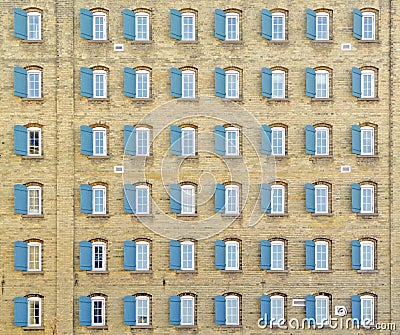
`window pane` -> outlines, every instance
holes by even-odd
[[[362,324],[372,324],[373,322],[373,303],[372,299],[361,299],[361,318]]]
[[[96,324],[103,324],[104,320],[103,311],[103,301],[101,300],[94,300],[93,303],[93,323]]]
[[[36,244],[28,244],[28,259],[29,257],[28,264],[28,269],[34,271],[39,271],[40,269],[40,261],[41,263],[40,256],[40,245]]]
[[[238,75],[236,74],[228,74],[226,75],[227,83],[227,97],[232,98],[238,97]]]
[[[370,187],[363,187],[361,188],[362,198],[362,206],[361,211],[364,212],[372,212],[373,210],[373,189]]]
[[[327,269],[328,267],[328,255],[327,244],[317,244],[315,245],[316,259],[316,269]]]
[[[284,255],[283,248],[284,248],[283,244],[279,243],[272,243],[271,246],[271,269],[283,269],[284,267],[284,261],[283,257]]]
[[[182,23],[183,27],[182,32],[182,39],[185,40],[194,40],[195,38],[194,33],[195,17],[193,16],[183,16],[182,19]]]
[[[194,188],[188,187],[182,187],[182,205],[181,212],[184,213],[193,213],[195,212],[194,199]]]
[[[182,269],[192,269],[194,268],[193,259],[193,245],[191,244],[181,244],[182,260]]]
[[[102,245],[97,245],[95,244],[92,246],[93,250],[93,269],[98,270],[104,270],[105,268],[105,247]]]
[[[29,318],[28,322],[29,326],[39,326],[40,324],[40,301],[35,299],[36,300],[29,300]]]
[[[328,189],[324,187],[318,188],[316,186],[315,191],[315,212],[318,213],[327,213],[328,211],[328,207],[327,209],[328,203]]]
[[[329,17],[326,15],[321,16],[317,15],[316,20],[316,39],[327,40],[329,39]]]
[[[105,31],[106,27],[105,28],[106,22],[106,17],[102,15],[95,15],[93,16],[94,24],[94,39],[97,40],[102,40],[106,39]]]
[[[145,214],[149,213],[148,202],[149,204],[149,189],[147,188],[139,187],[136,189],[137,195],[136,194],[137,199],[136,210],[138,214],[142,213]]]
[[[137,321],[136,319],[137,324],[148,324],[149,322],[149,317],[148,313],[149,307],[149,303],[148,299],[138,299],[137,297],[136,302],[137,316],[136,314]]]
[[[284,131],[282,130],[276,129],[272,129],[272,154],[275,155],[284,155],[284,139],[285,141],[284,135]]]
[[[284,192],[283,188],[279,187],[273,187],[272,190],[272,201],[271,212],[274,213],[283,213],[283,202]]]
[[[147,40],[149,39],[148,28],[148,16],[146,15],[136,15],[136,39],[139,40]]]
[[[373,74],[363,73],[362,76],[362,97],[373,97],[373,85],[374,83]]]
[[[326,299],[316,299],[316,323],[318,324],[322,324],[327,322],[328,316],[328,300]]]
[[[194,309],[193,303],[193,299],[189,299],[185,298],[186,299],[181,299],[181,324],[192,324],[194,323],[193,316],[193,307]]]
[[[184,156],[191,155],[195,155],[195,145],[194,147],[195,139],[195,131],[190,129],[184,129],[182,130],[183,144],[183,154]]]
[[[368,243],[369,244],[363,243],[361,244],[362,258],[362,262],[361,267],[365,269],[372,269],[373,267],[373,248],[372,244]]]
[[[195,96],[195,92],[194,87],[195,89],[195,77],[193,73],[183,73],[182,77],[183,81],[183,97],[186,98],[192,98]]]
[[[147,73],[137,73],[136,76],[137,80],[136,91],[136,97],[139,98],[148,98],[149,96],[149,89],[148,91],[149,83],[149,74]]]
[[[29,72],[28,73],[28,97],[33,98],[40,98],[40,73],[36,72],[33,73]]]
[[[272,97],[275,98],[284,98],[285,96],[285,74],[283,73],[272,73]]]
[[[328,138],[329,134],[328,130],[324,129],[317,129],[316,132],[316,155],[327,155],[329,154],[328,143]]]
[[[237,40],[238,38],[238,18],[235,16],[228,16],[226,17],[227,27],[227,34],[226,39],[229,40]]]
[[[40,38],[40,18],[41,18],[40,14],[28,14],[28,40],[39,40]]]
[[[362,154],[372,155],[374,151],[373,134],[373,130],[371,129],[363,129],[361,130],[362,142]]]
[[[226,245],[227,261],[227,266],[225,266],[229,269],[238,269],[238,246],[235,244],[228,244]]]
[[[149,145],[148,141],[149,137],[149,131],[147,130],[136,129],[137,137],[137,155],[143,156],[147,156],[149,154],[148,151]]]
[[[103,213],[105,212],[105,208],[104,201],[105,203],[104,194],[104,190],[102,189],[94,189],[94,212],[97,213]]]
[[[40,189],[28,189],[28,203],[29,201],[28,208],[28,214],[40,214]]]
[[[98,131],[93,131],[94,145],[94,155],[104,155],[105,153],[105,131],[100,131],[96,130]]]
[[[94,74],[95,86],[95,97],[105,97],[105,84],[106,86],[105,79],[105,74],[100,74],[96,73],[98,74]]]
[[[362,27],[363,25],[363,30],[362,35],[363,33],[363,39],[373,39],[375,38],[374,33],[375,28],[374,26],[375,24],[374,15],[370,14],[368,15],[363,15],[362,18],[362,23],[363,21]]]
[[[148,244],[137,244],[136,247],[136,266],[137,270],[148,270],[149,268],[148,258],[149,258],[148,248],[149,248]]]
[[[234,213],[236,213],[238,210],[238,194],[237,189],[233,188],[228,188],[226,193],[227,201],[227,212]]]
[[[273,15],[272,18],[272,39],[275,40],[284,40],[284,16],[282,15]]]
[[[28,134],[29,140],[28,138],[29,144],[28,142],[29,148],[29,155],[40,155],[40,131],[38,130],[28,130]]]
[[[274,323],[278,322],[280,320],[284,319],[284,312],[283,299],[279,298],[271,298],[271,321]]]
[[[229,324],[239,324],[238,315],[238,307],[239,309],[238,303],[238,299],[234,299],[236,298],[232,299],[226,299],[226,323]]]
[[[329,79],[328,73],[316,73],[316,98],[327,98],[329,97],[328,88],[328,77]]]
[[[227,148],[226,149],[227,155],[237,155],[238,153],[238,132],[236,131],[226,131]]]

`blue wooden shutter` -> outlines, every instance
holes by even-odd
[[[260,299],[261,315],[259,316],[263,319],[261,323],[262,324],[269,324],[271,319],[271,297],[268,295],[262,295]]]
[[[89,10],[88,10],[84,8],[80,9],[80,37],[81,37],[88,40],[93,40],[93,13]]]
[[[353,295],[351,296],[352,306],[352,317],[354,324],[360,324],[361,322],[361,297],[357,295]]]
[[[225,186],[222,184],[216,184],[215,189],[215,212],[222,213],[224,213],[225,207]]]
[[[307,323],[311,325],[315,323],[315,296],[311,295],[307,295],[306,298],[306,313]]]
[[[89,98],[93,98],[93,72],[90,68],[82,67],[80,69],[80,92],[81,96],[84,96]]]
[[[315,242],[311,240],[306,240],[306,269],[309,270],[314,270],[315,268]]]
[[[27,271],[27,264],[28,254],[27,243],[23,241],[17,241],[15,242],[14,243],[14,269],[20,271]]]
[[[27,128],[24,126],[19,125],[15,125],[14,128],[14,153],[18,155],[21,155],[26,156],[28,153],[27,136]]]
[[[315,187],[313,184],[309,183],[308,182],[305,186],[306,198],[306,211],[310,213],[314,213],[315,211]]]
[[[136,244],[134,241],[128,240],[124,242],[124,270],[129,270],[133,271],[136,270]]]
[[[224,98],[226,97],[226,90],[225,81],[226,77],[225,70],[221,68],[215,68],[215,94],[217,97]]]
[[[215,153],[219,155],[224,156],[226,152],[225,148],[226,134],[226,129],[222,126],[221,126],[218,125],[214,127],[215,145]]]
[[[358,98],[361,98],[361,71],[360,69],[356,67],[352,67],[352,95]]]
[[[261,184],[261,211],[265,213],[271,213],[271,186],[268,184]]]
[[[226,311],[225,313],[226,308],[225,303],[226,305],[226,298],[223,296],[217,296],[214,298],[215,306],[215,323],[219,325],[225,325],[226,323]]]
[[[266,9],[262,9],[262,37],[268,40],[272,40],[272,15],[270,11]]]
[[[84,270],[91,271],[92,269],[92,243],[88,241],[81,241],[80,244],[80,270]]]
[[[86,296],[80,296],[79,299],[79,325],[82,326],[91,326],[91,298]]]
[[[182,38],[182,17],[181,12],[175,9],[170,9],[170,37],[177,40],[181,40]]]
[[[127,125],[125,125],[124,128],[124,153],[126,154],[135,156],[136,154],[136,131],[135,127]]]
[[[271,128],[267,125],[262,125],[262,148],[261,150],[262,154],[272,155],[272,149],[271,142],[272,132]]]
[[[262,94],[263,96],[268,98],[272,98],[272,71],[268,68],[262,68]]]
[[[91,127],[87,126],[83,125],[85,126],[80,126],[81,149],[81,154],[91,156],[93,156],[93,130]]]
[[[136,98],[136,70],[126,67],[124,69],[124,95],[131,98]]]
[[[182,154],[182,129],[178,126],[174,125],[170,125],[170,146],[171,154],[181,156]]]
[[[359,155],[361,154],[361,127],[357,125],[352,125],[352,153]]]
[[[22,9],[18,8],[14,8],[14,37],[19,38],[25,40],[27,39],[27,12]]]
[[[15,297],[14,300],[14,326],[25,327],[28,325],[28,299],[25,297]]]
[[[28,212],[27,204],[28,200],[27,198],[28,196],[28,191],[26,186],[22,184],[15,184],[14,187],[14,213],[17,214],[27,214]]]
[[[315,129],[314,127],[310,125],[306,125],[305,129],[306,133],[306,154],[316,155],[315,154],[315,150],[316,152],[315,145]]]
[[[360,213],[361,211],[361,188],[360,184],[354,183],[351,185],[352,191],[352,212],[356,213]]]
[[[136,210],[136,189],[135,185],[129,184],[124,184],[124,213],[135,214]]]
[[[225,270],[225,249],[226,251],[225,242],[222,240],[216,240],[215,243],[215,268],[219,270]]]
[[[135,12],[131,10],[127,9],[123,9],[123,19],[124,27],[123,34],[124,38],[131,40],[135,40]]]
[[[24,98],[27,98],[27,70],[21,67],[14,67],[14,95],[17,96]]]
[[[361,266],[361,243],[357,240],[352,240],[352,269],[359,270],[360,270]]]
[[[224,11],[219,9],[215,9],[215,37],[221,40],[225,40],[226,38],[226,27],[225,25],[226,15]]]
[[[271,268],[271,242],[267,240],[262,240],[261,243],[261,269],[264,270],[270,270]]]
[[[175,240],[171,240],[170,243],[170,269],[173,270],[180,270],[181,268],[181,247],[180,242]]]
[[[177,68],[171,68],[170,71],[170,92],[171,96],[178,98],[182,98],[182,71]]]
[[[133,296],[125,296],[124,299],[124,324],[126,325],[135,326],[136,324],[136,298]]]
[[[180,214],[181,212],[181,186],[178,184],[171,184],[170,187],[170,212]]]
[[[313,68],[307,67],[306,70],[306,95],[312,98],[315,98],[316,93],[315,82],[315,71]]]
[[[314,40],[316,39],[316,15],[315,11],[311,10],[312,9],[307,9],[306,12],[307,24],[306,22],[307,27],[307,31],[306,34],[307,38]]]
[[[354,8],[353,11],[353,35],[356,39],[361,40],[362,38],[362,12],[358,9]]]
[[[170,296],[170,324],[173,325],[180,325],[181,320],[180,311],[181,308],[180,307],[181,303],[180,298],[179,296]]]
[[[86,184],[81,184],[80,187],[80,211],[83,213],[88,214],[92,214],[92,188],[90,185]]]

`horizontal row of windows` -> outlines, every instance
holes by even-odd
[[[14,242],[14,269],[19,271],[42,272],[42,247],[43,241],[35,239]],[[284,239],[275,238],[268,240],[261,240],[260,245],[260,270],[266,270],[282,271],[287,269],[288,241]],[[125,271],[151,271],[151,241],[147,239],[137,239],[124,241],[124,254],[123,261]],[[103,272],[107,271],[107,241],[102,239],[95,239],[80,242],[80,270]],[[215,240],[215,269],[229,271],[242,269],[242,241],[238,239]],[[170,270],[195,271],[197,260],[197,240],[170,240]],[[306,251],[306,270],[332,270],[332,241],[325,239],[315,239],[305,241]],[[352,253],[352,270],[376,270],[377,256],[376,246],[377,240],[370,238],[351,241]]]

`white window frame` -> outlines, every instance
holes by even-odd
[[[196,129],[191,127],[185,127],[183,128],[182,129],[182,156],[195,156],[196,154]],[[185,153],[185,137],[188,136],[192,137],[193,141],[193,146],[191,149],[189,153]],[[188,134],[190,135],[185,135]]]
[[[42,156],[42,139],[41,128],[39,127],[28,127],[27,130],[27,142],[28,153],[27,151],[28,156]],[[35,133],[33,132],[38,132],[38,153],[36,154],[30,152],[30,146],[31,148],[30,141],[30,137],[31,133]]]
[[[271,270],[284,270],[285,266],[285,245],[283,241],[272,241],[271,244]],[[282,260],[282,266],[280,267],[276,267],[273,261],[274,250],[273,250],[275,246],[280,246],[282,250],[281,256]]]
[[[99,185],[97,185],[92,187],[93,196],[92,197],[92,213],[95,214],[106,214],[107,210],[106,206],[107,202],[107,190],[105,186]],[[95,204],[96,200],[95,193],[96,190],[101,190],[103,193],[103,211],[96,211],[96,207]]]
[[[225,40],[228,41],[238,41],[239,39],[239,26],[240,28],[239,22],[240,18],[238,13],[234,13],[228,12],[230,13],[226,13],[225,22],[226,26],[225,29],[226,33],[226,37]],[[228,30],[229,24],[228,25],[229,19],[233,19],[232,18],[236,20],[236,34],[233,38],[229,38],[228,34],[229,28]]]
[[[95,127],[92,129],[93,135],[93,156],[107,156],[107,129],[103,127]],[[96,153],[96,138],[95,134],[98,133],[103,133],[103,152],[100,154]]]
[[[28,193],[27,200],[28,204],[27,202],[28,215],[41,215],[42,213],[42,187],[40,186],[28,186],[27,189]],[[33,212],[30,210],[30,206],[31,200],[30,191],[35,191],[38,190],[38,210],[37,212]]]
[[[42,98],[42,71],[40,70],[35,69],[31,70],[27,70],[27,98],[34,99],[38,99]],[[36,95],[31,95],[30,92],[30,86],[31,80],[30,76],[32,75],[38,75],[38,83],[39,81],[38,90],[38,94]]]
[[[182,32],[182,40],[185,41],[194,41],[196,38],[196,15],[193,13],[187,12],[185,12],[181,14],[182,22],[182,28],[181,26]],[[192,27],[192,32],[193,36],[192,36],[188,38],[185,37],[185,29],[184,31],[185,26],[184,19],[187,18],[192,18],[193,22]],[[187,26],[189,26],[188,24]]]
[[[326,156],[330,154],[330,129],[327,127],[316,127],[315,130],[315,155],[318,156]],[[325,153],[319,153],[317,152],[318,144],[318,133],[325,133],[326,139]]]
[[[362,295],[364,296],[360,296],[361,302],[361,318],[360,322],[362,326],[370,326],[374,325],[375,307],[375,297],[367,295]],[[371,301],[371,312],[372,320],[368,320],[364,318],[364,307],[363,302],[365,301]]]
[[[283,70],[273,70],[272,73],[272,98],[275,99],[284,99],[286,96],[286,72]],[[280,95],[276,94],[275,85],[275,81],[278,76],[283,78],[282,83],[282,94]]]
[[[318,40],[329,40],[330,38],[330,16],[328,12],[317,12],[316,15],[316,35],[315,39]],[[327,22],[326,26],[327,30],[327,37],[325,38],[319,36],[318,24],[318,18],[327,18]]]
[[[226,156],[239,156],[240,140],[240,132],[238,128],[232,127],[228,127],[226,128],[225,129],[225,150]],[[229,142],[228,133],[235,133],[236,135],[236,145],[235,152],[231,153],[230,154],[228,150],[229,148]]]
[[[182,72],[182,98],[187,99],[194,99],[196,96],[196,75],[195,71],[189,70],[185,70],[183,71]],[[188,89],[188,92],[186,92],[185,87],[185,80],[187,77],[192,84],[192,85],[193,86]]]
[[[27,40],[34,41],[38,41],[42,39],[41,36],[41,14],[42,13],[33,11],[34,12],[28,12],[27,15]],[[37,24],[38,30],[38,38],[30,38],[30,34],[31,32],[30,27],[30,23],[29,21],[31,17],[38,17],[38,26]]]
[[[360,255],[361,265],[360,270],[374,270],[374,266],[375,248],[375,243],[371,241],[361,241],[360,244]],[[370,248],[371,258],[371,262],[370,266],[365,266],[363,265],[365,257],[363,247],[367,247]]]
[[[375,149],[375,128],[370,126],[364,126],[362,127],[361,128],[361,155],[374,155]],[[364,138],[366,133],[371,133],[371,150],[370,152],[366,152],[364,149],[364,144],[363,146]]]
[[[106,247],[106,243],[102,242],[92,242],[92,271],[106,271],[106,262],[107,254]],[[102,255],[102,267],[96,268],[95,265],[96,262],[95,257],[95,251],[96,247],[100,248]]]
[[[329,243],[326,241],[316,241],[315,244],[315,270],[329,270]],[[325,260],[326,266],[324,267],[320,267],[318,264],[318,255],[317,246],[324,246],[325,248]]]
[[[231,99],[238,99],[239,97],[239,71],[233,70],[229,70],[225,72],[226,78],[226,84],[225,82],[226,88],[226,98]],[[229,92],[229,79],[227,79],[234,76],[235,82],[234,82],[236,94],[232,95]]]
[[[149,271],[150,267],[150,243],[145,241],[140,241],[136,242],[136,260],[135,258],[136,270],[139,271]],[[140,246],[145,247],[146,249],[146,261],[147,267],[139,267],[138,248]]]
[[[284,156],[286,152],[286,129],[283,127],[272,127],[271,130],[271,142],[272,155],[277,156]],[[274,149],[275,148],[274,143],[274,135],[278,133],[282,133],[282,140],[281,144],[282,149],[282,153],[276,153]]]
[[[136,79],[135,77],[136,83],[135,87],[136,91],[135,93],[137,99],[148,99],[150,96],[150,72],[147,70],[137,70],[136,73]],[[145,86],[146,94],[143,96],[139,96],[139,77],[141,76],[146,76],[146,88]]]
[[[93,98],[107,98],[107,71],[103,70],[93,70]],[[96,78],[98,77],[103,77],[103,92],[102,96],[101,94],[97,95],[96,88]]]
[[[315,99],[325,99],[330,98],[330,72],[327,70],[316,70],[315,73]],[[326,88],[325,93],[323,96],[320,92],[323,92],[322,90],[320,91],[318,89],[318,78],[322,78],[323,77],[324,79]]]
[[[143,326],[150,325],[150,300],[148,296],[137,296],[135,297],[136,303],[136,307],[135,305],[136,311],[136,325],[139,326]],[[146,301],[146,307],[147,305],[146,312],[147,322],[141,322],[139,318],[139,306],[138,301]]]
[[[27,271],[34,272],[38,272],[42,271],[42,243],[38,242],[28,242],[27,245],[27,267],[28,265]],[[30,263],[31,265],[32,256],[31,247],[34,248],[38,248],[38,252],[37,257],[38,268],[37,269],[33,268],[31,268]]]
[[[150,28],[149,30],[150,24],[150,17],[148,13],[144,12],[135,12],[135,29],[136,35],[135,40],[140,41],[149,41],[150,39]],[[147,38],[142,38],[138,36],[138,18],[146,18],[146,32]]]
[[[326,185],[315,185],[315,213],[318,214],[324,214],[329,213],[329,187]],[[318,200],[317,190],[322,190],[324,189],[326,193],[325,202],[325,206],[326,210],[320,210],[317,208]]]
[[[368,184],[364,184],[366,185],[361,185],[361,208],[360,213],[366,213],[366,214],[370,213],[374,213],[375,209],[374,207],[375,197],[375,189],[374,185]],[[364,190],[371,190],[371,210],[365,210],[363,209],[364,205],[364,198],[363,194]]]
[[[194,186],[192,185],[182,185],[181,188],[181,203],[182,201],[181,208],[181,214],[195,214],[196,208],[196,190]],[[189,200],[188,202],[184,201],[185,190],[191,192],[191,195],[185,200]],[[191,197],[191,199],[188,198]]]
[[[139,215],[144,214],[149,214],[150,212],[150,188],[146,185],[137,185],[136,188],[136,210],[135,214]],[[139,201],[139,194],[138,190],[146,190],[147,194],[146,209],[145,211],[139,211],[139,205],[138,207]]]
[[[280,325],[285,319],[285,307],[284,298],[283,296],[275,295],[276,296],[271,296],[271,317],[270,324],[275,325]],[[273,310],[274,306],[273,305],[274,302],[279,302],[282,312],[278,319],[277,318],[275,314],[274,316]]]
[[[225,186],[225,214],[239,214],[239,207],[240,195],[239,190],[240,192],[239,186],[235,185],[229,185]],[[229,205],[229,196],[228,198],[229,191],[236,191],[236,197],[235,210],[229,210],[228,203]]]
[[[42,324],[42,299],[39,297],[29,297],[28,300],[28,318],[27,323],[28,327],[40,327]],[[31,319],[33,310],[32,309],[31,303],[35,303],[37,302],[39,303],[39,307],[38,324],[32,323],[31,324]]]
[[[281,41],[286,40],[286,14],[281,12],[274,12],[276,13],[272,13],[272,40],[277,41]],[[275,32],[274,27],[276,26],[274,23],[274,18],[282,18],[282,38],[277,38]]]
[[[91,325],[94,326],[105,326],[106,322],[105,317],[105,298],[100,296],[96,296],[91,298]],[[102,306],[101,311],[102,322],[98,323],[95,323],[94,316],[95,318],[94,311],[94,303],[100,301],[102,302]]]
[[[376,27],[376,20],[375,22],[376,14],[373,12],[362,12],[362,40],[375,40],[376,38],[376,31],[375,33]],[[372,37],[370,38],[365,37],[365,18],[372,18]]]
[[[316,296],[315,299],[315,320],[317,325],[326,325],[329,323],[330,311],[330,306],[329,297],[321,295],[322,296]],[[325,305],[326,313],[324,316],[322,314],[322,322],[317,322],[317,302],[320,301],[324,301]]]
[[[108,40],[107,39],[107,14],[103,12],[99,11],[97,11],[92,13],[93,17],[93,40],[100,41]],[[96,38],[96,18],[98,17],[103,17],[103,37],[101,38]]]
[[[285,187],[282,185],[272,185],[271,188],[271,214],[281,214],[285,212]],[[274,210],[275,204],[276,206],[276,200],[275,202],[276,197],[274,197],[274,192],[275,190],[279,190],[282,192],[281,203],[281,210]]]
[[[192,296],[182,296],[180,297],[181,303],[181,311],[180,309],[181,320],[180,325],[194,325],[195,323],[194,317],[195,305],[195,298]],[[183,306],[183,301],[191,301],[191,314],[188,316],[190,316],[192,321],[190,322],[184,322],[182,321],[183,317],[182,317],[184,309]]]
[[[226,313],[226,325],[239,325],[240,323],[240,300],[238,296],[230,295],[225,297],[225,301],[226,307],[225,309]],[[236,318],[237,322],[230,322],[228,319],[228,301],[236,301],[236,309],[234,317]]]
[[[226,252],[225,257],[225,263],[226,265],[225,270],[239,270],[240,264],[239,265],[240,253],[240,245],[238,241],[226,241],[225,244],[225,248]],[[235,265],[233,266],[229,266],[229,256],[228,247],[232,247],[235,248]]]
[[[194,242],[190,241],[183,241],[180,243],[181,249],[181,270],[194,270],[195,268],[195,246]],[[183,258],[184,252],[184,247],[186,247],[187,246],[191,246],[191,259],[190,259],[192,266],[190,267],[184,266],[184,256]]]
[[[136,128],[136,155],[139,156],[149,156],[150,154],[150,131],[148,128],[144,127],[138,127],[140,128]],[[141,153],[139,153],[139,133],[142,133],[140,132],[146,133],[147,151],[145,154]]]
[[[375,71],[371,70],[362,70],[361,73],[361,98],[375,98]],[[371,93],[370,95],[366,95],[365,93],[364,86],[365,78],[368,76],[372,77],[371,78]]]

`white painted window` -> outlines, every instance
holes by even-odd
[[[279,214],[284,213],[285,193],[285,189],[283,185],[274,185],[272,186],[271,187],[271,213],[274,214]]]
[[[105,186],[101,186],[97,185],[99,186],[93,186],[92,191],[93,210],[93,214],[105,214],[106,212],[106,188]]]
[[[228,214],[238,214],[239,212],[239,187],[236,185],[229,185],[225,187],[225,213]]]
[[[239,40],[239,14],[235,13],[228,13],[227,12],[225,21],[226,23],[226,40],[233,40],[231,41]]]
[[[182,40],[188,41],[192,41],[195,40],[195,14],[193,13],[182,13]]]
[[[284,248],[284,242],[280,241],[272,241],[271,244],[271,270],[284,270],[284,259],[285,255]]]
[[[30,98],[41,98],[41,78],[42,72],[39,70],[28,70],[27,73],[27,86],[28,84],[27,97]]]
[[[361,185],[361,213],[374,213],[374,186],[372,185]]]
[[[226,76],[226,97],[229,98],[239,98],[239,71],[229,70],[225,72]]]
[[[226,296],[226,325],[239,325],[239,297],[235,296]]]
[[[315,155],[329,155],[329,146],[330,145],[329,138],[329,128],[327,127],[316,127],[315,130]]]
[[[137,296],[135,297],[136,303],[136,325],[142,325],[142,326],[151,324],[150,323],[150,319],[149,314],[150,309],[149,302],[150,302],[148,297],[146,296]]]
[[[28,215],[42,214],[42,210],[41,206],[42,200],[42,188],[39,186],[29,186],[27,187],[28,195]]]
[[[27,39],[30,40],[41,40],[41,13],[37,12],[28,12],[27,15]]]
[[[317,70],[315,71],[316,89],[316,93],[315,98],[329,98],[329,72],[326,70]]]
[[[375,40],[375,13],[371,12],[363,12],[362,15],[362,40]]]
[[[190,241],[184,241],[180,243],[181,247],[181,270],[194,270],[194,243]]]
[[[272,127],[271,132],[271,139],[272,155],[275,155],[280,156],[285,155],[285,140],[286,142],[285,133],[285,128],[281,127]]]
[[[326,296],[317,296],[315,299],[315,320],[317,325],[323,325],[328,324],[329,320],[329,298]]]
[[[150,132],[148,128],[140,127],[136,129],[136,155],[139,156],[149,156],[149,151],[150,143],[149,139],[150,135]]]
[[[360,252],[361,260],[361,270],[373,270],[374,268],[374,242],[370,241],[362,241],[360,242],[361,246],[361,254]]]
[[[139,241],[137,242],[136,243],[136,270],[141,271],[148,271],[150,267],[150,246],[148,242],[143,241]]]
[[[316,13],[316,40],[329,40],[329,13],[323,12],[320,12]]]
[[[42,299],[39,297],[32,297],[28,298],[28,326],[30,327],[41,326],[42,324]]]
[[[315,242],[315,270],[328,270],[329,268],[329,257],[328,259],[329,247],[328,242],[324,241],[319,241]]]
[[[374,98],[375,96],[375,72],[372,70],[362,70],[361,73],[361,98]]]
[[[137,70],[136,73],[136,98],[145,99],[149,98],[150,94],[149,92],[150,82],[150,75],[149,71],[145,70]]]
[[[27,243],[28,259],[28,271],[40,271],[42,270],[41,257],[42,246],[40,242],[29,242]]]
[[[150,200],[149,191],[149,187],[145,185],[138,185],[140,186],[136,186],[136,214],[149,214],[150,212],[150,206],[149,204]]]
[[[284,320],[284,297],[280,296],[272,296],[271,299],[271,321],[272,325],[277,324],[281,324],[282,320]]]
[[[195,71],[186,70],[182,72],[182,98],[195,98]]]
[[[107,38],[107,17],[106,13],[102,12],[94,12],[93,15],[93,40],[106,40]]]
[[[285,71],[281,70],[273,70],[272,73],[272,98],[276,98],[281,99],[285,98]]]
[[[231,156],[235,156],[239,155],[239,129],[233,127],[229,127],[225,129],[226,134],[225,135],[225,144],[226,148],[225,149],[226,155]]]
[[[101,127],[96,127],[92,129],[93,133],[93,155],[96,156],[106,156],[107,154],[107,131],[105,128]]]
[[[28,149],[28,156],[41,156],[42,154],[41,132],[41,128],[37,127],[30,127],[26,129],[28,133],[27,139],[28,143],[27,145]]]
[[[375,297],[366,295],[367,296],[361,296],[361,325],[368,326],[372,326],[374,323],[374,312],[375,314],[374,307],[374,298]]]
[[[94,70],[93,73],[93,97],[96,98],[106,98],[107,96],[107,72],[103,70]]]
[[[189,127],[186,127],[182,128],[182,155],[185,156],[194,156],[195,154],[195,136],[196,132],[194,128]]]
[[[91,298],[91,302],[92,314],[91,312],[92,317],[92,321],[91,325],[94,326],[104,326],[105,324],[105,299],[106,298],[97,296]]]
[[[374,137],[374,127],[365,126],[361,128],[361,155],[374,155],[374,144],[375,146]]]
[[[139,41],[145,41],[149,40],[149,14],[144,12],[135,12],[135,15],[136,35],[135,39]]]
[[[92,245],[92,270],[95,271],[106,271],[106,244],[103,242],[93,242]]]
[[[228,270],[239,270],[239,242],[235,241],[227,241],[226,243],[225,241],[226,259],[226,265],[225,269]]]
[[[277,13],[272,13],[272,40],[284,40],[286,39],[285,34],[285,20],[286,18],[284,13],[276,12]]]
[[[315,185],[315,213],[328,213],[329,192],[328,186],[326,185]]]
[[[194,214],[195,212],[195,187],[191,185],[183,185],[181,188],[181,214]]]
[[[181,320],[180,324],[183,325],[194,325],[194,297],[190,296],[182,296],[180,297],[181,307]]]

